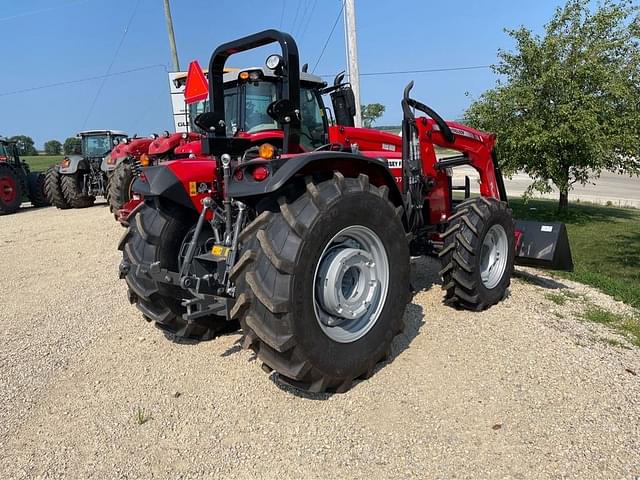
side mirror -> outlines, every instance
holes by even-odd
[[[355,97],[350,86],[344,85],[330,95],[337,125],[348,127],[354,127],[355,123],[354,119],[356,111]]]
[[[267,114],[271,117],[278,122],[282,124],[288,124],[297,119],[296,113],[291,102],[286,99],[281,99],[271,103],[267,108]]]

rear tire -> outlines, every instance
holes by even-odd
[[[110,179],[107,197],[111,212],[117,220],[119,210],[131,199],[132,195],[131,187],[136,178],[133,168],[127,161],[121,161],[115,168]]]
[[[368,177],[345,178],[337,171],[332,179],[316,183],[309,177],[296,193],[278,198],[278,203],[259,215],[241,234],[240,258],[230,273],[236,284],[236,302],[231,312],[231,318],[239,318],[244,334],[244,347],[253,349],[268,369],[277,371],[282,380],[298,388],[315,392],[348,390],[356,378],[371,376],[378,362],[387,358],[392,340],[404,328],[403,313],[410,298],[409,279],[409,252],[401,219],[402,210],[395,207],[387,198],[388,188],[370,185]],[[334,268],[339,262],[334,259],[348,251],[365,252],[367,240],[358,241],[342,232],[365,232],[375,247],[374,260],[360,263],[351,286],[356,285],[354,298],[343,290],[349,267],[333,278],[341,281],[329,282],[325,262]],[[367,308],[361,317],[327,317],[322,292],[339,292]],[[373,275],[374,283],[359,281],[366,278],[366,267],[375,269]],[[371,302],[360,301],[367,290],[372,296],[365,297]]]
[[[72,207],[66,200],[63,193],[61,185],[61,177],[58,166],[54,165],[48,169],[45,175],[45,182],[44,189],[48,201],[58,209],[68,209]]]
[[[5,162],[0,162],[0,215],[10,214],[16,212],[20,207],[22,201],[23,189],[22,176],[18,170],[13,166]]]
[[[192,297],[188,292],[178,287],[160,283],[138,272],[136,266],[142,264],[149,264],[159,261],[162,267],[171,271],[178,271],[179,263],[179,255],[183,240],[192,228],[194,222],[189,222],[181,212],[164,212],[157,208],[144,204],[131,215],[128,227],[117,248],[123,252],[121,270],[126,272],[125,279],[128,285],[129,299],[141,312],[148,321],[154,321],[158,327],[177,337],[195,340],[208,340],[214,338],[218,332],[229,329],[230,325],[224,317],[210,316],[188,322],[181,317],[187,311],[181,304],[182,299]]]
[[[514,225],[511,212],[506,203],[492,198],[479,197],[465,201],[457,207],[455,214],[451,216],[447,231],[443,234],[444,244],[439,256],[442,263],[440,274],[443,279],[443,288],[446,292],[446,302],[459,308],[476,311],[484,310],[503,299],[509,286],[515,258],[515,244]],[[493,249],[488,246],[493,245]]]
[[[28,190],[29,192],[28,197],[34,207],[42,207],[49,206],[50,203],[45,192],[45,174],[38,172],[32,172],[27,176]]]
[[[65,199],[72,208],[86,208],[92,206],[95,201],[95,196],[92,196],[84,194],[80,186],[81,178],[81,172],[77,171],[76,173],[68,175],[61,175],[61,187]]]

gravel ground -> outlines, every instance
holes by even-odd
[[[124,282],[117,280],[117,242],[122,232],[103,205],[84,210],[29,209],[0,219],[0,255],[4,268],[0,283],[0,336],[0,474],[1,478],[405,478],[633,478],[640,475],[640,350],[607,344],[602,338],[619,338],[602,327],[574,319],[587,300],[622,312],[626,308],[594,290],[562,280],[562,286],[529,269],[513,282],[509,298],[483,314],[461,312],[442,305],[442,294],[434,274],[438,267],[429,259],[415,264],[414,285],[420,289],[406,313],[407,332],[395,340],[392,360],[346,394],[313,396],[296,393],[262,371],[250,353],[239,348],[240,334],[231,334],[202,344],[175,344],[142,318],[126,299]],[[546,291],[561,286],[579,291],[580,299],[561,308],[545,298]],[[148,421],[139,426],[136,418],[141,410]]]

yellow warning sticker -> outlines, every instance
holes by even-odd
[[[230,249],[231,248],[220,245],[214,245],[212,248],[211,253],[216,256],[225,257],[229,254]]]
[[[195,196],[197,193],[197,187],[196,182],[189,182],[189,191],[191,196]]]

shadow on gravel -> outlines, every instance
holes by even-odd
[[[528,272],[521,270],[516,269],[513,276],[528,283],[547,289],[554,290],[560,289],[564,289],[568,288],[567,285],[550,278],[542,277],[538,275]]]
[[[178,337],[170,330],[165,329],[162,325],[155,323],[154,326],[163,333],[166,339],[175,344],[193,345],[208,341],[215,340],[223,336],[237,334],[240,328],[238,321],[229,321],[223,329],[219,331],[211,339],[199,339]],[[241,350],[241,348],[235,349],[235,345],[222,354],[222,356],[228,356]]]
[[[355,389],[360,382],[374,381],[378,372],[394,361],[402,352],[408,348],[413,340],[418,334],[424,323],[423,307],[414,303],[412,303],[407,306],[405,313],[405,325],[404,332],[396,336],[392,343],[388,358],[378,363],[372,375],[369,379],[358,379],[354,381],[350,390],[345,393],[348,394],[351,389]],[[309,400],[324,401],[336,394],[332,392],[319,393],[312,393],[302,390],[297,389],[282,381],[277,373],[272,372],[269,378],[280,390],[293,395],[297,397]]]

